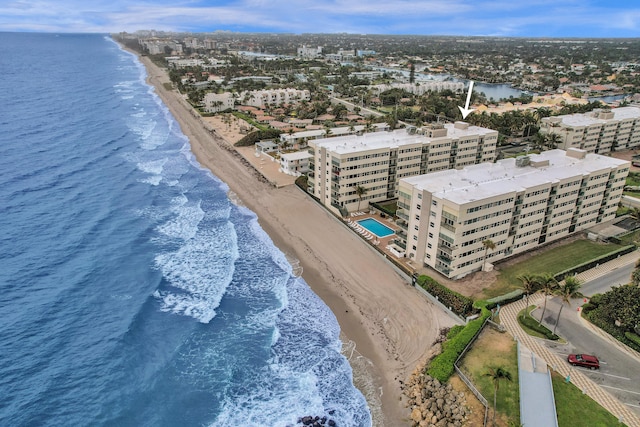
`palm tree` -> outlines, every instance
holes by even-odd
[[[482,242],[482,243],[485,249],[485,253],[483,259],[483,265],[482,270],[484,271],[486,264],[486,260],[489,249],[493,251],[496,247],[495,243],[491,240],[487,239]]]
[[[582,284],[582,282],[574,276],[569,276],[565,278],[564,283],[557,291],[556,295],[561,296],[561,307],[558,314],[554,328],[553,333],[555,335],[560,316],[565,303],[570,306],[570,299],[575,298],[582,297],[582,294],[578,290]]]
[[[536,275],[528,274],[524,274],[517,277],[517,279],[521,282],[522,288],[525,294],[526,298],[526,306],[528,310],[529,304],[529,295],[537,290],[538,282],[538,278]]]
[[[512,379],[510,372],[505,369],[501,367],[495,368],[489,368],[489,372],[486,373],[485,376],[490,377],[494,385],[494,394],[493,417],[493,426],[495,426],[495,422],[497,401],[497,393],[499,386],[500,381],[504,380],[511,381]]]
[[[558,283],[556,279],[550,274],[546,273],[547,274],[540,275],[538,283],[540,288],[538,289],[543,293],[544,297],[543,311],[540,318],[539,325],[540,325],[544,317],[545,311],[546,311],[547,297],[552,294],[556,291],[558,287]]]
[[[362,200],[362,196],[366,194],[367,193],[367,189],[361,186],[357,186],[355,191],[359,199],[358,208],[357,210],[359,211],[360,209],[360,204]]]

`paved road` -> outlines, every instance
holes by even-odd
[[[597,384],[604,388],[640,416],[640,360],[619,349],[584,325],[584,320],[580,318],[577,308],[583,304],[583,299],[572,300],[571,307],[564,306],[557,329],[558,334],[567,340],[567,344],[561,345],[549,343],[546,345],[564,360],[571,353],[587,353],[597,355],[601,362],[601,370],[593,371],[585,368],[575,367],[573,369],[581,371]],[[560,306],[559,297],[548,300],[543,324],[553,330]],[[534,317],[540,316],[542,309],[533,312]]]
[[[572,368],[581,371],[596,383],[608,391],[640,416],[640,360],[596,333],[585,324],[585,320],[580,317],[577,309],[585,303],[583,298],[571,300],[571,307],[565,306],[562,312],[557,328],[557,333],[568,341],[566,345],[550,344],[546,345],[565,360],[569,353],[585,353],[594,354],[599,357],[601,364],[601,371],[592,371],[588,369],[578,367]],[[599,293],[605,292],[612,287],[629,282],[630,276],[635,264],[634,259],[630,259],[623,264],[614,266],[610,271],[583,284],[580,291],[589,296]],[[553,331],[560,306],[560,299],[556,297],[548,300],[543,323]],[[538,320],[543,310],[539,309],[532,313]]]
[[[586,282],[582,285],[580,290],[584,295],[589,296],[599,293],[603,293],[610,289],[612,286],[616,286],[628,283],[630,282],[631,274],[635,267],[635,263],[631,262],[629,264],[618,267],[605,275]]]

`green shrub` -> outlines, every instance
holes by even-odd
[[[419,285],[432,295],[438,298],[438,300],[451,309],[455,313],[461,316],[465,317],[472,313],[473,301],[469,298],[451,290],[442,285],[430,277],[425,275],[420,275],[417,280],[418,285]]]
[[[237,146],[242,147],[245,146],[250,146],[262,140],[271,139],[276,139],[280,137],[281,131],[274,129],[270,129],[266,130],[260,130],[254,131],[250,133],[245,136],[234,145]]]
[[[543,335],[548,339],[553,340],[558,340],[559,338],[558,336],[552,333],[549,329],[538,323],[538,321],[528,315],[518,315],[518,321],[523,325],[530,329]]]
[[[553,276],[559,282],[563,280],[567,276],[581,273],[592,268],[623,255],[627,254],[636,250],[636,245],[629,245],[591,260],[573,267],[567,270],[558,273]]]
[[[640,336],[632,332],[625,332],[625,337],[635,344],[639,347],[640,347]]]
[[[456,335],[464,329],[464,326],[462,325],[453,325],[455,326],[451,327],[447,335],[447,339],[449,340],[456,336]]]
[[[466,324],[455,336],[443,343],[443,351],[430,362],[427,373],[441,382],[446,382],[454,372],[454,364],[466,347],[477,334],[485,321],[492,313],[482,306],[481,317]]]

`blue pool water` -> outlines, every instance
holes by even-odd
[[[378,237],[383,238],[381,237],[386,237],[395,233],[394,230],[388,227],[376,220],[372,218],[369,218],[357,221],[359,225],[360,225],[364,228]]]

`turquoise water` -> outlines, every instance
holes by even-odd
[[[378,237],[386,237],[395,233],[395,231],[376,220],[372,218],[368,218],[356,222],[364,228]]]

